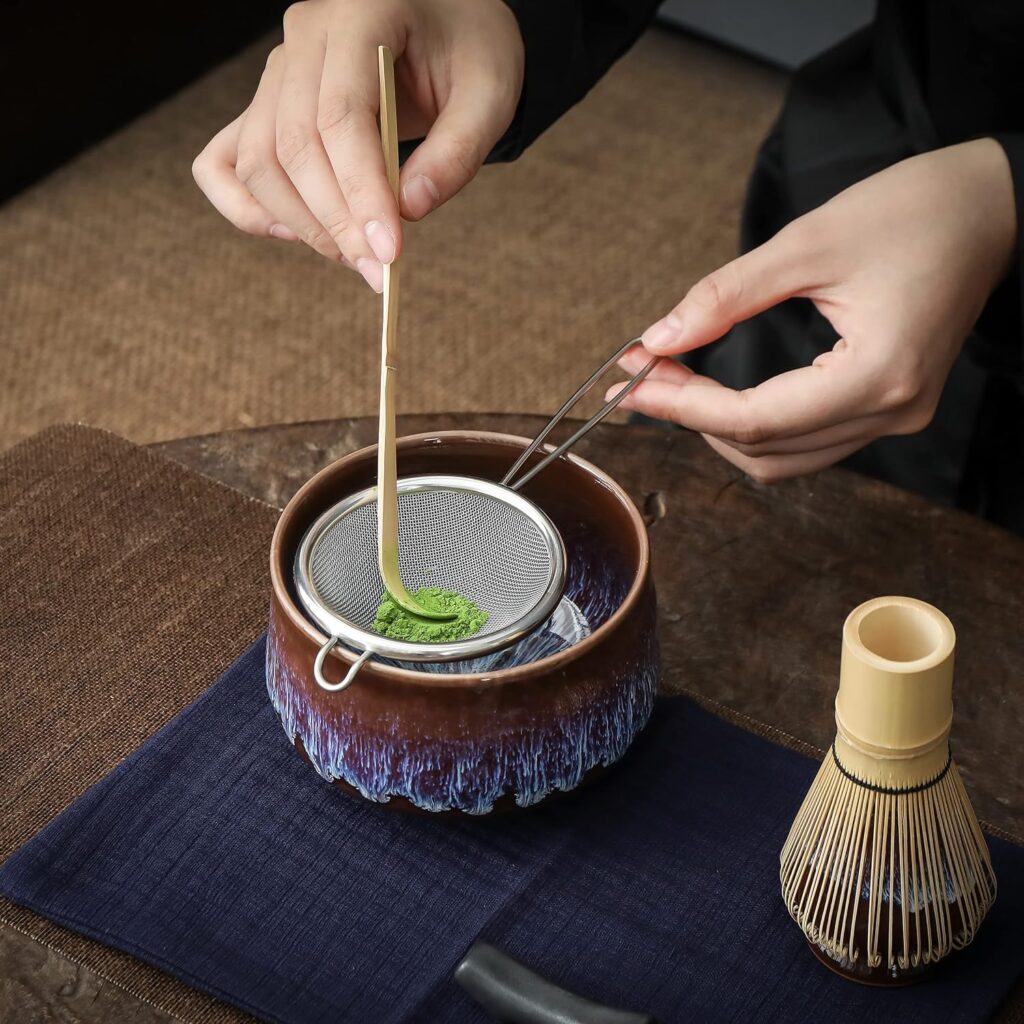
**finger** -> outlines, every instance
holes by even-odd
[[[834,426],[789,438],[772,439],[758,444],[747,444],[723,438],[719,439],[740,454],[750,458],[762,458],[768,456],[806,453],[853,442],[865,444],[888,433],[889,418],[888,414],[874,414],[868,416],[858,417]]]
[[[240,128],[245,117],[244,113],[217,133],[195,160],[192,168],[194,179],[201,190],[218,212],[236,227],[248,234],[273,237],[288,241],[298,241],[298,236],[257,201],[239,180],[235,172]]]
[[[400,254],[402,234],[398,202],[388,180],[376,116],[379,108],[379,84],[377,46],[366,41],[363,33],[348,30],[331,34],[316,109],[316,125],[330,166],[348,207],[353,228],[381,263],[391,263]]]
[[[286,20],[284,64],[276,114],[276,152],[279,162],[308,209],[327,231],[344,257],[359,270],[372,287],[379,291],[383,273],[381,264],[354,218],[333,170],[317,127],[317,121],[321,76],[325,74],[326,38],[316,21],[297,19],[293,12],[305,10],[293,5]]]
[[[283,54],[279,46],[270,55],[255,95],[241,129],[238,145],[237,176],[258,202],[289,227],[304,242],[323,256],[334,261],[341,260],[340,250],[330,235],[309,209],[278,162],[276,151],[276,122],[277,102],[283,70]]]
[[[642,336],[643,344],[654,354],[670,355],[685,352],[720,338],[735,324],[822,283],[822,261],[812,249],[809,240],[813,238],[813,221],[809,229],[807,222],[813,213],[788,226],[764,244],[715,271],[694,285],[680,303],[662,319],[646,329]]]
[[[692,376],[693,371],[677,361],[670,359],[661,359],[650,372],[647,379],[670,382],[682,383]],[[626,353],[618,362],[618,366],[631,377],[647,366],[651,358],[650,353],[641,346],[636,346]]]
[[[472,179],[495,144],[508,127],[516,107],[515,90],[506,78],[483,66],[465,66],[453,80],[452,92],[424,140],[412,153],[402,170],[400,181],[401,215],[412,221],[419,220],[451,198]]]
[[[681,382],[644,381],[623,401],[623,407],[656,417],[671,420],[691,429],[742,444],[757,445],[780,438],[795,437],[842,423],[876,411],[874,394],[884,390],[877,386],[877,374],[868,368],[865,361],[851,357],[823,365],[812,365],[783,373],[752,389],[736,391],[695,373]]]
[[[747,457],[717,438],[705,434],[704,438],[711,447],[728,461],[758,482],[769,484],[823,470],[847,457],[863,446],[865,442],[852,442],[815,451],[789,455],[780,455],[754,459]]]
[[[891,411],[857,416],[836,425],[796,436],[771,438],[758,444],[746,444],[738,441],[720,438],[743,455],[754,458],[779,454],[790,454],[813,451],[858,440],[864,443],[890,432],[901,432]],[[849,357],[847,339],[839,338],[832,349],[818,355],[814,361],[814,366],[823,367]]]

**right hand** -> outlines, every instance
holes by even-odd
[[[698,430],[716,453],[765,484],[825,469],[878,438],[921,432],[932,420],[954,361],[993,291],[1012,269],[1017,242],[1013,178],[1005,150],[993,139],[982,138],[913,156],[866,178],[784,227],[772,238],[698,282],[672,311],[643,332],[644,350],[632,349],[621,362],[627,373],[636,373],[652,355],[671,356],[695,350],[724,336],[736,324],[793,297],[809,298],[835,331],[837,342],[809,365],[794,367],[745,390],[734,390],[666,358],[619,406]]]
[[[502,0],[306,0],[292,5],[284,15],[284,41],[271,52],[255,95],[247,109],[213,138],[192,165],[196,182],[219,212],[240,229],[255,235],[303,241],[322,255],[359,271],[375,291],[382,289],[382,264],[395,260],[402,245],[401,218],[419,220],[467,184],[513,119],[522,87],[524,64],[523,44],[515,18]],[[398,204],[388,186],[376,118],[379,106],[377,46],[389,45],[395,59],[399,138],[424,138],[401,170]]]

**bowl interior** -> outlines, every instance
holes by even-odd
[[[582,613],[592,634],[620,607],[640,571],[646,549],[643,526],[627,497],[608,478],[581,460],[563,456],[523,487],[521,493],[539,506],[550,517],[563,539],[567,556],[565,594]],[[403,438],[398,441],[398,476],[451,473],[499,481],[526,444],[525,440],[504,435],[459,432]],[[299,492],[282,517],[275,553],[279,578],[286,581],[292,603],[300,608],[290,567],[305,530],[330,506],[376,482],[376,448],[367,448],[325,469]],[[555,652],[549,645],[538,644],[531,661]],[[448,671],[473,672],[484,666],[448,664]]]

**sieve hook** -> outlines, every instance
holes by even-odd
[[[530,480],[573,446],[612,411],[618,406],[621,401],[643,381],[663,357],[655,356],[631,379],[623,389],[604,405],[568,439],[548,454],[515,483],[509,483],[518,471],[543,442],[550,432],[566,415],[584,395],[588,393],[595,385],[628,350],[641,341],[640,337],[634,337],[628,341],[597,369],[558,410],[520,456],[502,479],[500,483],[517,491]]]
[[[322,689],[331,692],[338,692],[347,688],[355,679],[359,671],[365,663],[372,655],[373,651],[369,649],[364,650],[350,668],[344,678],[339,683],[331,683],[325,676],[323,672],[324,663],[327,656],[339,641],[339,637],[331,636],[320,648],[314,663],[314,676],[317,683]]]

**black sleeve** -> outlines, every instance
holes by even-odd
[[[1024,354],[1024,133],[1005,133],[992,136],[1003,148],[1009,162],[1013,184],[1015,199],[1017,236],[1016,261],[1007,283],[1014,300],[1022,354]]]
[[[523,91],[515,118],[510,128],[493,149],[489,162],[514,160],[558,118],[580,100],[605,73],[633,44],[652,20],[661,0],[505,0],[517,19],[525,46],[525,75]]]

